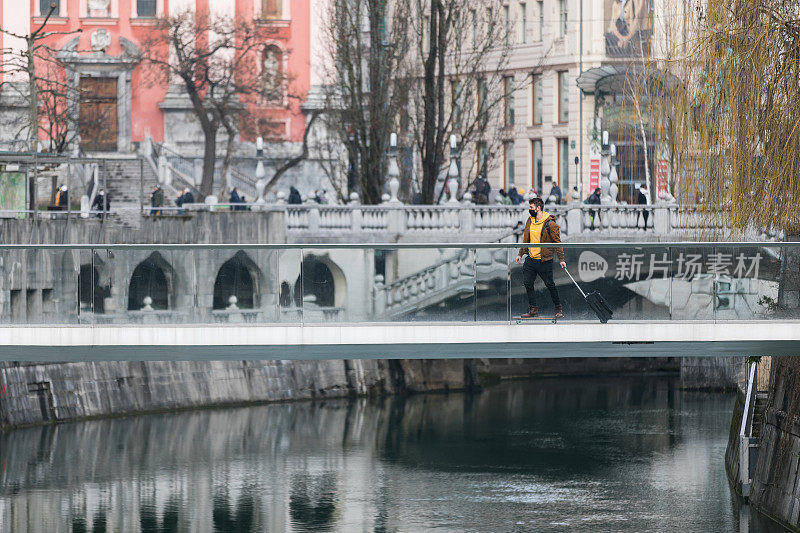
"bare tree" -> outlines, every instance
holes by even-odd
[[[286,81],[282,72],[267,72],[263,67],[264,42],[276,31],[272,28],[257,26],[250,21],[188,10],[184,10],[157,20],[154,27],[142,44],[142,61],[151,67],[152,81],[158,84],[166,79],[177,82],[185,89],[204,138],[202,179],[199,192],[202,197],[212,195],[218,133],[222,127],[228,136],[223,163],[223,178],[227,173],[242,118],[252,106],[262,102],[264,85],[286,87]],[[281,79],[265,80],[267,76]],[[223,190],[228,185],[223,182]]]
[[[419,181],[422,203],[436,202],[435,185],[447,168],[447,149],[449,136],[455,133],[462,147],[475,154],[479,143],[488,160],[501,140],[500,134],[504,128],[513,128],[513,117],[505,107],[514,93],[529,83],[530,71],[538,67],[547,54],[524,73],[509,72],[509,61],[513,48],[513,20],[507,20],[502,0],[479,0],[467,6],[460,0],[412,0],[411,39],[415,44],[411,64],[408,102],[413,108],[408,110],[410,139],[420,156],[421,171]],[[478,161],[483,153],[467,168],[462,170],[465,186],[481,172],[486,172],[488,162]]]
[[[349,162],[347,172],[349,189],[360,191],[362,202],[375,205],[381,201],[386,170],[387,152],[390,133],[394,131],[397,114],[404,97],[401,87],[396,81],[403,70],[408,50],[409,0],[388,1],[384,0],[332,0],[324,28],[331,65],[326,75],[328,84],[327,107],[331,112],[328,123],[346,151]]]
[[[56,4],[51,3],[50,8],[38,28],[28,35],[19,35],[0,27],[1,33],[25,42],[25,47],[21,49],[2,49],[6,61],[0,64],[0,71],[3,75],[3,81],[0,86],[15,91],[22,100],[27,102],[28,112],[26,116],[5,126],[17,129],[15,137],[23,137],[27,139],[27,149],[32,152],[38,151],[40,135],[44,134],[51,152],[60,153],[66,150],[77,134],[76,117],[70,113],[70,99],[75,96],[68,86],[64,66],[56,57],[56,51],[49,46],[48,42],[51,37],[79,33],[80,29],[72,31],[44,31],[56,8]],[[24,78],[26,82],[25,91],[21,91],[14,83],[9,83],[9,79]]]
[[[264,194],[267,194],[277,183],[282,176],[287,172],[308,158],[309,154],[309,136],[316,122],[320,115],[320,111],[312,111],[306,125],[300,149],[300,153],[287,158],[276,168],[274,173],[267,183],[264,190]]]

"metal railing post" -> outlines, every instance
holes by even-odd
[[[140,192],[139,197],[140,211],[140,215],[144,215],[144,202],[143,200],[144,194],[143,171],[142,160],[140,156],[139,163],[139,172]]]
[[[750,434],[752,426],[748,432],[748,423],[751,418],[751,401],[754,401],[753,387],[754,387],[757,362],[752,362],[749,366],[746,395],[743,410],[742,418],[739,435],[739,479],[741,483],[741,492],[743,497],[748,498],[750,493],[751,483],[749,459],[750,455],[749,451],[750,447]]]

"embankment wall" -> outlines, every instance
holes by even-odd
[[[758,458],[752,473],[752,486],[750,500],[753,506],[759,511],[794,529],[800,528],[800,416],[800,357],[773,357],[769,387],[769,395],[764,414],[763,426],[760,434]]]
[[[457,390],[474,387],[476,373],[472,362],[461,360],[334,360],[330,361],[209,361],[56,363],[50,364],[16,363],[0,363],[0,429],[51,422],[156,411],[360,395]]]

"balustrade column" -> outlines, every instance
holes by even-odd
[[[356,232],[360,232],[362,228],[363,224],[363,212],[359,209],[353,209],[351,217],[351,231]]]
[[[475,218],[476,210],[471,209],[466,207],[459,210],[459,215],[460,231],[463,233],[470,233],[474,231],[475,227]]]
[[[583,232],[583,221],[582,210],[578,205],[572,207],[568,210],[565,218],[566,222],[566,227],[562,228],[563,235],[576,235]]]
[[[318,232],[320,229],[321,216],[318,208],[313,208],[308,211],[308,230],[311,232]]]
[[[656,206],[653,211],[652,218],[653,216],[653,225],[655,234],[660,235],[666,235],[670,234],[670,208],[665,205],[663,206]]]
[[[374,280],[373,299],[373,311],[375,316],[382,317],[386,310],[387,299],[386,290],[384,283],[384,279],[382,275],[376,275]]]
[[[390,234],[403,234],[406,230],[406,226],[405,222],[406,212],[404,209],[389,209],[386,214],[387,218],[387,228]]]

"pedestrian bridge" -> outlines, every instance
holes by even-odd
[[[549,322],[514,324],[489,322],[471,323],[392,323],[323,325],[282,325],[82,326],[33,326],[7,327],[0,330],[0,361],[125,361],[146,360],[381,359],[404,358],[498,358],[732,356],[769,355],[800,355],[800,321],[729,321],[723,322],[689,321],[626,321],[603,324],[580,321]]]
[[[615,313],[610,324],[600,325],[564,272],[556,266],[554,276],[567,319],[556,324],[543,320],[517,324],[514,317],[526,309],[527,301],[514,244],[488,244],[98,245],[0,245],[0,361],[252,359],[645,356],[799,354],[800,324],[798,318],[800,247],[797,243],[753,242],[563,243],[568,267],[586,292],[599,290]],[[549,295],[538,281],[536,295],[542,316],[553,313]]]

